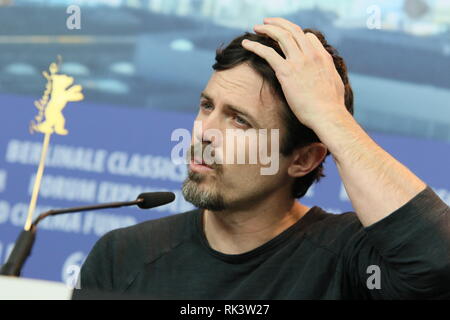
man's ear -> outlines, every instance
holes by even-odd
[[[323,143],[318,142],[296,149],[291,156],[292,156],[291,164],[288,168],[288,174],[292,177],[300,177],[304,176],[315,169],[323,161],[326,156],[327,152],[326,146]]]

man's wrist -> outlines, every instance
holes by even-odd
[[[331,127],[341,128],[345,123],[345,127],[349,127],[349,124],[353,123],[356,124],[356,122],[351,114],[347,110],[344,105],[337,105],[333,105],[324,107],[318,107],[317,109],[324,111],[317,113],[309,119],[301,120],[304,124],[314,131],[317,134],[326,134],[327,130]]]
[[[344,107],[338,106],[328,108],[328,110],[333,110],[310,121],[310,125],[308,127],[312,129],[323,143],[325,144],[335,159],[339,160],[347,150],[357,147],[357,145],[365,146],[372,145],[373,141]]]

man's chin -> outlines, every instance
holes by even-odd
[[[188,177],[183,184],[182,193],[186,201],[190,202],[195,206],[199,208],[217,211],[224,210],[225,207],[223,199],[220,195],[216,194],[211,186],[201,182],[198,182]],[[207,179],[203,179],[203,181]]]

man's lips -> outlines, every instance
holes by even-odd
[[[205,172],[214,170],[211,166],[206,164],[203,160],[197,159],[193,160],[192,159],[190,163],[190,167],[193,171],[200,172]]]

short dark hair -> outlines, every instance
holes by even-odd
[[[267,36],[246,32],[246,33],[234,39],[223,49],[223,45],[216,50],[216,63],[212,66],[214,70],[219,71],[230,69],[244,63],[248,63],[268,84],[271,89],[273,94],[280,99],[284,107],[281,114],[287,129],[287,134],[282,138],[280,152],[286,156],[290,155],[296,148],[303,147],[315,142],[321,142],[314,132],[300,122],[291,110],[287,102],[280,84],[274,71],[264,59],[242,47],[241,42],[245,39],[258,42],[272,48],[285,59],[285,57],[278,43],[274,40]],[[348,111],[353,115],[353,92],[348,78],[346,65],[343,59],[334,47],[328,44],[324,36],[321,32],[314,29],[303,29],[304,33],[312,33],[316,35],[333,59],[336,68],[345,86],[345,105]],[[323,165],[324,160],[316,168],[304,176],[295,179],[292,190],[293,197],[298,198],[303,197],[311,185],[325,176]],[[325,158],[331,153],[328,150]]]

